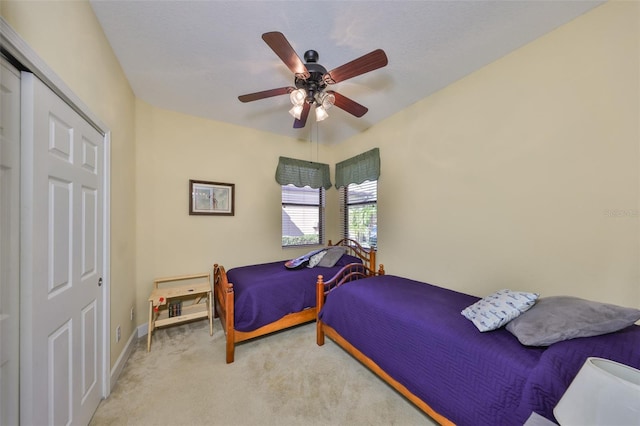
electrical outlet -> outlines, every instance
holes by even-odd
[[[130,314],[130,320],[133,321],[134,317],[134,307],[131,307]]]
[[[116,331],[116,343],[120,341],[121,337],[121,327],[119,326],[117,326]]]

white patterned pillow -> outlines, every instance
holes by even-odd
[[[533,293],[514,291],[507,289],[503,289],[485,297],[472,305],[464,309],[461,314],[471,321],[482,332],[498,329],[530,308],[534,305],[539,296],[537,293]]]
[[[325,250],[318,253],[317,253],[310,257],[309,262],[307,266],[308,268],[312,268],[314,267],[320,262],[327,252],[326,250]]]

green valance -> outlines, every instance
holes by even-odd
[[[330,180],[330,172],[328,164],[318,163],[284,157],[280,157],[276,172],[276,181],[281,185],[293,184],[297,187],[303,187],[308,186],[315,189],[322,187],[326,189],[331,188],[332,184]]]
[[[335,186],[338,188],[352,184],[350,183],[360,184],[367,180],[372,181],[377,180],[380,175],[380,162],[379,147],[343,161],[336,164],[335,177],[336,181]]]

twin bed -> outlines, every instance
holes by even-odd
[[[478,297],[391,275],[368,277],[370,273],[361,265],[349,265],[326,282],[319,278],[317,284],[317,344],[322,346],[326,335],[365,365],[440,424],[481,425],[523,425],[534,412],[554,422],[553,409],[588,356],[602,357],[640,369],[640,326],[631,325],[616,332],[597,336],[560,341],[547,347],[524,346],[505,327],[482,333],[461,314],[462,310],[478,301]]]
[[[336,244],[346,251],[333,266],[288,270],[283,261],[233,268],[227,272],[221,265],[214,265],[214,306],[226,335],[226,362],[233,362],[236,343],[316,320],[317,344],[322,347],[327,336],[370,369],[437,422],[444,425],[523,425],[533,416],[542,416],[554,422],[553,409],[588,357],[601,357],[640,369],[640,326],[628,325],[617,331],[590,337],[574,338],[543,346],[526,346],[504,327],[483,333],[460,313],[481,298],[401,277],[385,274],[382,266],[376,271],[375,251],[366,250],[354,241],[345,239]]]
[[[226,336],[226,363],[234,362],[235,348],[237,343],[312,321],[316,319],[316,307],[315,284],[319,274],[330,277],[337,273],[344,266],[351,263],[359,263],[367,267],[367,270],[375,271],[376,265],[375,250],[369,250],[364,248],[354,240],[344,239],[333,245],[329,242],[328,249],[332,251],[339,250],[345,253],[337,257],[337,262],[329,267],[318,266],[310,268],[303,266],[297,269],[287,269],[282,261],[233,268],[228,271],[221,265],[215,264],[213,270],[214,299],[215,315],[219,317]]]

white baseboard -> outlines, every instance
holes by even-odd
[[[137,333],[138,338],[146,336],[148,333],[148,323],[144,323],[137,328]]]
[[[111,389],[113,389],[130,355],[134,348],[134,342],[138,337],[135,329],[126,343],[124,349],[121,353],[116,362],[111,370],[110,377]]]

